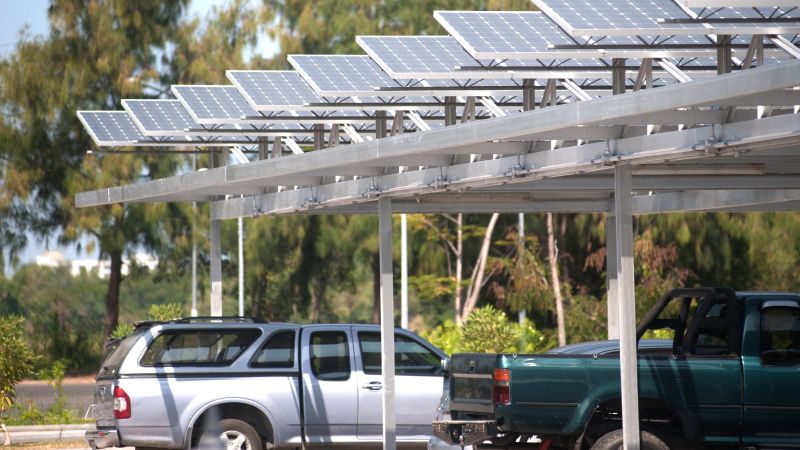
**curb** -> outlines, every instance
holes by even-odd
[[[13,444],[30,443],[44,441],[77,440],[83,440],[87,431],[96,429],[93,424],[64,424],[62,425],[43,425],[21,426],[9,426],[7,427],[12,445]]]

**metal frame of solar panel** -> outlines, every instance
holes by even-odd
[[[800,18],[792,10],[782,17],[798,20],[790,22],[779,21],[758,23],[735,23],[731,22],[707,23],[658,23],[659,19],[692,21],[696,17],[672,0],[609,0],[599,3],[586,2],[582,0],[531,0],[536,6],[572,36],[671,36],[680,43],[681,36],[734,35],[771,34],[795,34],[800,32]],[[722,8],[714,13],[720,18],[734,19],[752,17],[755,12],[751,9]]]

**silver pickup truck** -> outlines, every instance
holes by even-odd
[[[121,446],[165,448],[198,448],[209,441],[228,449],[263,450],[286,448],[327,448],[380,447],[382,435],[381,357],[379,327],[367,325],[300,325],[277,323],[262,323],[246,320],[183,320],[141,326],[131,335],[119,341],[106,358],[97,377],[94,408],[97,430],[87,433],[86,440],[93,449]],[[431,436],[431,427],[443,388],[441,361],[446,355],[428,342],[407,330],[395,329],[396,356],[397,436],[399,445],[423,448]]]

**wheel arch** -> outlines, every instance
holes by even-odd
[[[640,397],[639,402],[640,423],[643,428],[679,429],[683,437],[690,442],[699,442],[702,438],[702,430],[699,420],[695,414],[687,410],[678,408],[663,399],[652,397]],[[621,418],[622,411],[620,395],[612,396],[594,400],[596,405],[584,419],[581,423],[582,430],[588,430],[599,422],[607,422],[615,418]],[[618,425],[621,427],[621,420]]]
[[[279,441],[278,430],[273,426],[274,420],[272,416],[266,408],[254,401],[243,398],[227,398],[216,400],[205,405],[193,415],[186,430],[184,438],[185,448],[191,448],[195,430],[209,414],[219,413],[219,419],[228,418],[242,420],[251,424],[261,436],[267,439],[265,442],[271,442],[276,445]]]

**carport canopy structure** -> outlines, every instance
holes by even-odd
[[[139,202],[210,202],[211,315],[222,314],[220,222],[227,219],[285,214],[379,214],[385,449],[395,449],[392,233],[392,213],[594,212],[607,214],[609,338],[620,338],[623,420],[626,448],[639,448],[632,216],[679,211],[795,211],[800,209],[800,56],[796,36],[769,33],[797,33],[796,1],[790,0],[780,21],[739,12],[740,0],[640,0],[671,14],[660,21],[645,17],[623,29],[585,29],[569,15],[579,0],[535,1],[544,13],[482,15],[440,12],[435,15],[454,37],[359,38],[368,56],[299,55],[291,59],[297,71],[228,71],[233,86],[173,86],[177,100],[124,101],[125,112],[82,112],[78,114],[98,146],[193,146],[211,150],[225,145],[239,162],[168,178],[80,193],[75,203],[80,207]],[[467,34],[500,19],[505,26],[494,28],[500,38],[481,49],[481,33]],[[529,34],[525,45],[505,40],[503,33],[550,30],[542,35]],[[640,35],[668,29],[671,40],[646,44]],[[712,17],[694,13],[704,5],[722,8]],[[768,30],[747,40],[736,26],[746,24],[749,32]],[[258,148],[258,159],[248,160],[245,149]],[[633,0],[605,0],[617,7]],[[731,30],[731,36],[711,34],[715,30]],[[550,53],[552,61],[540,63]]]

